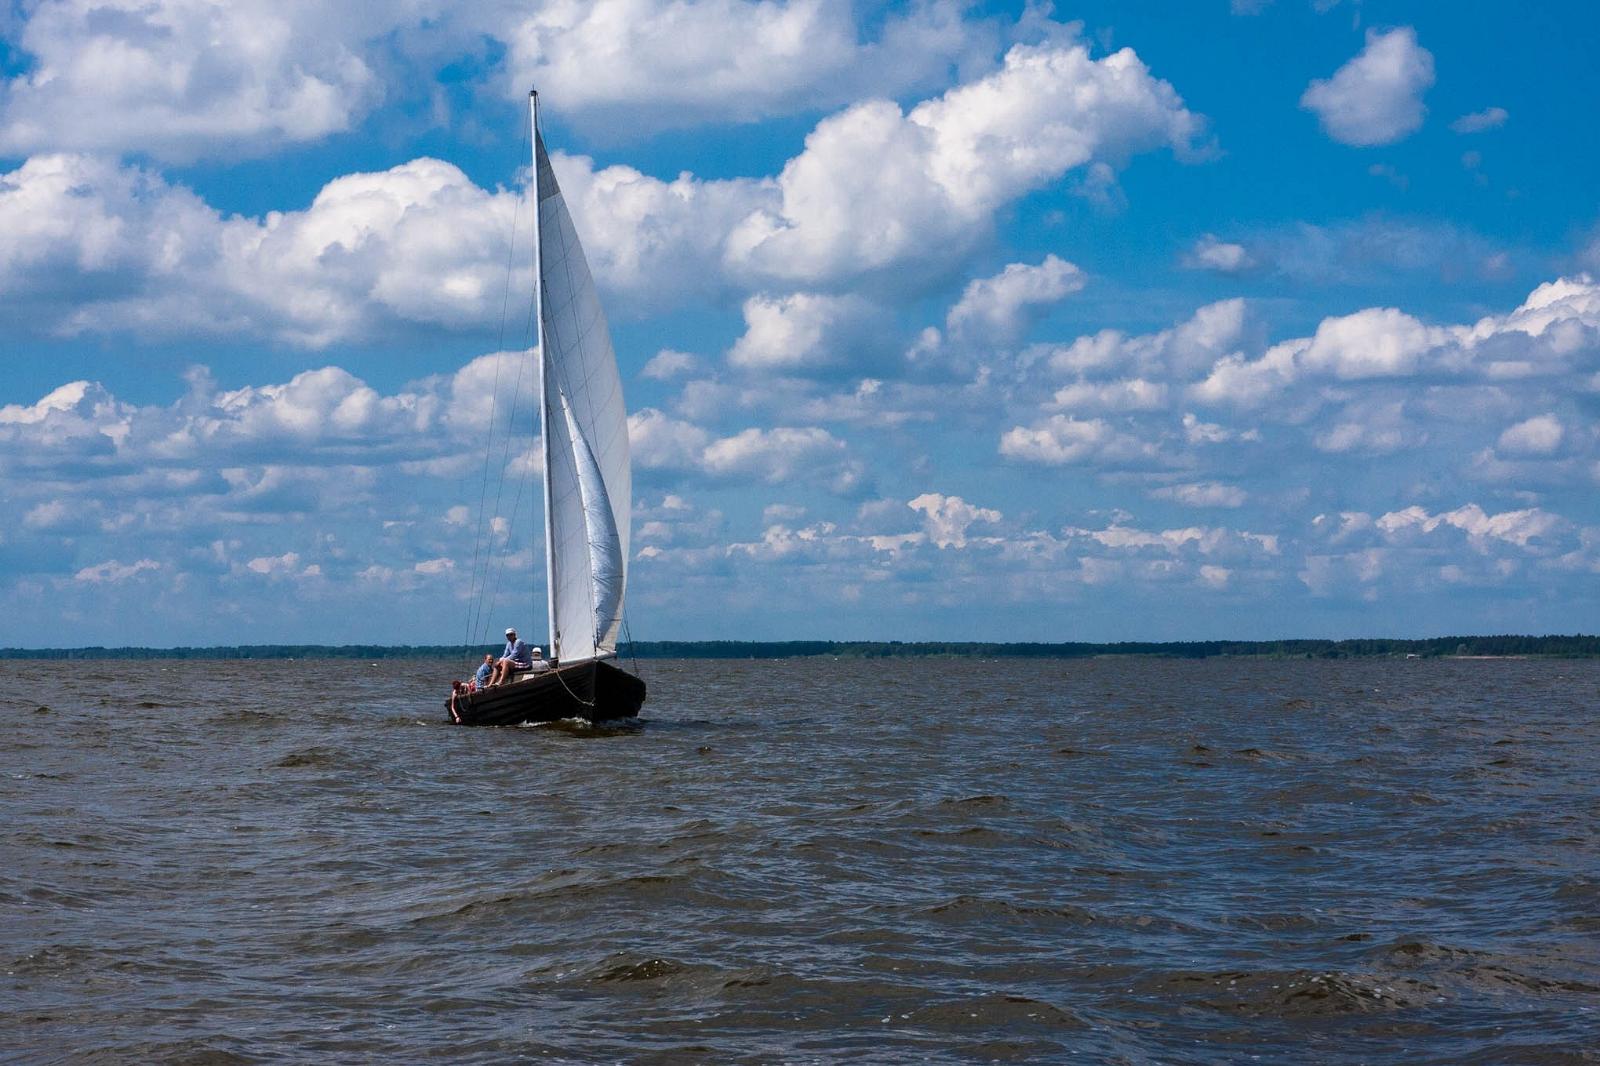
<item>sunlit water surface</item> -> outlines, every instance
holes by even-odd
[[[1600,1037],[1600,663],[1549,661],[1278,662],[1113,660],[989,662],[963,660],[643,662],[651,698],[636,726],[468,729],[446,725],[441,701],[451,666],[435,662],[0,663],[0,1055],[31,1062],[513,1061],[746,1062],[1100,1061],[1117,1063],[1316,1062],[1595,1062]]]

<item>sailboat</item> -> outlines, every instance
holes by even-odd
[[[616,665],[618,636],[622,625],[631,523],[631,471],[626,412],[614,350],[592,276],[540,133],[538,93],[530,92],[535,204],[533,245],[544,480],[544,535],[552,668],[479,691],[454,695],[446,704],[453,722],[466,725],[507,725],[577,717],[597,721],[637,716],[646,694],[645,682]]]

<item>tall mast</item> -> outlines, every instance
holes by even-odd
[[[530,90],[530,142],[532,154],[533,233],[536,337],[537,341],[544,508],[544,523],[550,658],[560,659],[560,652],[557,629],[550,429],[550,411],[547,401],[549,386],[543,320],[544,286],[542,272],[542,237],[540,221],[541,200],[539,156],[538,97],[536,90]]]

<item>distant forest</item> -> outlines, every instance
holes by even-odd
[[[1145,656],[1193,659],[1231,657],[1328,659],[1481,656],[1600,657],[1600,635],[1499,635],[1445,637],[1415,640],[1393,639],[1085,643],[874,642],[802,641],[648,641],[621,647],[622,658],[659,659],[770,659],[808,657],[872,658],[941,656],[979,658],[1084,658],[1100,656]],[[347,659],[456,658],[499,646],[245,645],[205,647],[149,648],[0,649],[0,659]]]

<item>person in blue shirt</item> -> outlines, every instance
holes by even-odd
[[[468,681],[455,680],[451,683],[454,696],[460,696],[479,691],[487,687],[495,669],[495,657],[491,654],[485,654],[483,663],[479,665],[472,680]]]
[[[507,643],[501,657],[495,665],[490,685],[498,685],[507,682],[515,672],[533,669],[534,655],[535,649],[519,639],[514,628],[507,628],[505,634]]]

